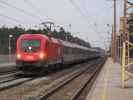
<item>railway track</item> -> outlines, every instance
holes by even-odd
[[[15,79],[14,79],[10,81],[5,82],[1,84],[0,85],[0,91],[1,91],[11,88],[15,87],[24,83],[35,79],[36,78],[17,78]]]
[[[1,91],[14,87],[18,85],[20,85],[24,83],[32,80],[36,78],[25,78],[18,76],[21,75],[21,71],[15,70],[13,71],[8,71],[6,74],[6,72],[0,75],[0,91]]]
[[[58,72],[48,75],[40,77],[32,78],[24,78],[8,81],[10,82],[5,82],[6,84],[5,86],[4,83],[0,84],[0,96],[2,99],[3,100],[8,100],[10,98],[10,100],[18,100],[18,97],[20,100],[20,96],[22,100],[40,100],[42,99],[46,100],[44,98],[44,94],[46,94],[54,88],[52,87],[58,87],[56,86],[60,84],[58,83],[61,83],[67,79],[69,79],[73,80],[77,77],[76,75],[80,74],[79,75],[79,76],[83,74],[82,73],[81,71],[83,71],[87,73],[86,71],[88,68],[83,66],[94,66],[92,65],[98,61],[90,61],[90,62],[79,64],[74,67],[70,67],[67,69],[62,70]],[[58,100],[65,100],[64,99],[59,99],[61,98],[57,99]],[[6,96],[3,96],[3,94],[7,94]],[[76,77],[72,79],[73,76],[74,76]],[[54,99],[49,99],[51,100],[56,100]],[[8,95],[10,95],[10,97],[7,96]],[[61,86],[60,90],[62,88]],[[55,93],[57,93],[56,90]],[[76,90],[75,94],[77,92]],[[7,91],[2,91],[5,90]],[[49,98],[49,96],[47,97]],[[53,97],[52,95],[51,97]],[[4,99],[5,98],[7,99]]]
[[[9,74],[17,71],[15,63],[10,64],[9,62],[9,64],[7,63],[5,64],[0,64],[0,75]]]
[[[36,100],[56,100],[54,99],[61,100],[77,100],[78,97],[80,97],[80,95],[83,91],[86,86],[88,86],[89,83],[93,83],[91,81],[93,80],[94,81],[93,77],[94,78],[96,76],[105,60],[105,59],[100,60],[102,59],[98,60],[97,62],[97,60],[88,66],[87,66],[84,68],[79,70],[75,73],[72,74],[61,82],[55,86],[48,90],[42,95],[37,98]],[[76,85],[76,82],[78,87],[73,88],[75,87],[73,86]],[[85,99],[80,99],[83,100]],[[82,83],[81,81],[82,79]]]
[[[0,91],[2,91],[10,88],[15,87],[24,83],[32,80],[36,78],[27,78],[17,77],[18,74],[20,74],[20,72],[16,72],[14,73],[0,76]]]
[[[3,75],[11,74],[17,72],[17,70],[15,69],[12,70],[0,72],[0,76]]]
[[[19,78],[17,77],[15,77],[21,73],[18,71],[16,71],[14,72],[11,73],[11,71],[9,75],[8,73],[6,74],[0,75],[0,84],[8,82]]]
[[[16,87],[26,82],[29,82],[36,79],[39,79],[41,77],[35,77],[33,78],[29,77],[31,78],[27,78],[15,77],[18,76],[20,74],[22,74],[22,72],[18,71],[14,71],[12,72],[13,71],[10,72],[6,74],[7,73],[0,75],[0,91],[6,90],[11,88]],[[71,68],[73,69],[69,72],[71,72],[75,69]],[[45,76],[44,77],[45,79]]]
[[[95,80],[101,69],[101,66],[103,66],[105,62],[106,58],[104,58],[102,62],[101,60],[101,63],[98,65],[98,69],[97,67],[91,74],[89,78],[88,76],[88,78],[82,86],[71,96],[70,100],[85,100],[87,93],[88,95],[89,90],[93,84]]]

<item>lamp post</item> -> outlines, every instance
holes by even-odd
[[[14,36],[11,34],[9,34],[8,43],[9,41],[8,45],[9,43],[8,47],[9,51],[9,61],[11,61],[11,48],[12,50],[11,45],[11,38]]]

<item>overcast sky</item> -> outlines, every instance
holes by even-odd
[[[63,26],[67,31],[71,31],[74,36],[76,36],[80,37],[85,40],[90,42],[91,44],[95,46],[99,46],[103,48],[109,44],[107,40],[111,37],[110,36],[108,32],[111,32],[111,27],[107,26],[107,24],[108,24],[112,25],[113,19],[113,0],[0,0],[0,26],[5,25],[11,27],[21,24],[23,28],[24,27],[32,27],[32,28],[36,25],[38,25],[38,28],[40,23],[48,20],[53,22],[57,25]],[[119,21],[119,17],[122,16],[122,8],[123,4],[122,0],[117,0],[117,26],[118,28]],[[69,24],[71,24],[71,28],[70,26]]]

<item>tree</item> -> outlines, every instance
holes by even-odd
[[[33,34],[38,33],[48,35],[48,32],[50,32],[46,29],[40,29],[36,30],[34,29],[30,29],[26,30],[20,26],[17,26],[13,28],[7,28],[5,25],[1,27],[0,30],[0,53],[3,54],[8,54],[9,49],[8,51],[9,42],[8,44],[9,35],[13,35],[12,39],[11,40],[11,45],[12,49],[11,49],[12,51],[10,52],[15,53],[16,47],[16,42],[18,37],[22,34],[26,33]],[[73,35],[69,32],[66,32],[64,28],[62,27],[61,27],[59,32],[58,33],[55,29],[51,32],[51,36],[59,39],[66,40],[67,37],[67,41],[81,45],[88,47],[90,47],[90,44],[81,39],[77,37],[71,36]]]

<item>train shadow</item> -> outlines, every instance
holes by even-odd
[[[33,69],[29,69],[21,70],[22,71],[18,74],[14,76],[16,77],[23,78],[27,78],[29,77],[32,78],[30,77],[34,78],[45,77],[50,76],[61,71],[66,70],[64,69],[69,69],[79,64],[64,64],[60,65],[58,64],[56,65],[49,65],[49,67],[45,67]]]
[[[86,60],[74,62],[63,64],[58,64],[50,65],[46,67],[35,68],[31,69],[25,69],[21,71],[23,72],[15,76],[20,77],[31,77],[35,78],[40,77],[44,77],[49,76],[56,73],[66,69],[71,69],[69,68],[75,67],[80,64],[87,63],[85,62],[90,62],[95,59],[88,59],[90,60]]]

